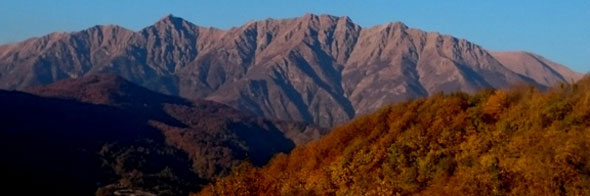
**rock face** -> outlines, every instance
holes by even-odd
[[[566,81],[572,83],[581,79],[584,75],[572,71],[566,67],[557,63],[551,61],[541,56],[526,52],[492,52],[491,54],[505,66],[514,72],[529,77],[538,83],[546,86],[550,86],[560,82]]]
[[[46,86],[29,88],[26,93],[0,90],[0,117],[2,124],[0,134],[0,153],[4,154],[0,160],[0,170],[11,182],[6,186],[14,189],[34,185],[39,193],[54,195],[92,195],[98,190],[97,195],[111,195],[115,192],[127,190],[145,191],[159,195],[185,195],[200,188],[216,178],[228,174],[231,169],[246,159],[258,166],[264,165],[275,154],[288,152],[297,145],[319,138],[326,130],[307,124],[269,120],[244,114],[228,106],[210,101],[190,100],[156,93],[129,82],[116,75],[90,75],[75,79],[66,79]]]
[[[255,21],[227,30],[200,27],[182,19],[169,15],[152,25],[136,32],[115,26],[96,26],[79,32],[67,33],[55,33],[39,38],[30,39],[21,43],[0,46],[0,89],[21,89],[32,86],[51,83],[60,79],[73,78],[95,73],[115,73],[133,82],[158,92],[185,97],[213,100],[253,114],[279,119],[311,122],[324,126],[331,126],[390,103],[440,92],[465,91],[469,92],[488,87],[505,87],[515,83],[526,83],[544,88],[559,82],[568,82],[579,77],[566,68],[535,55],[516,53],[492,53],[471,42],[449,36],[410,28],[399,22],[366,28],[356,25],[347,17],[309,14],[299,18]]]

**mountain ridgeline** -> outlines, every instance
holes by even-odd
[[[226,104],[242,111],[275,119],[311,122],[323,126],[330,126],[347,121],[360,114],[371,112],[384,105],[413,98],[427,96],[439,92],[452,92],[457,91],[474,92],[483,88],[502,88],[519,82],[545,88],[560,82],[571,82],[579,79],[581,75],[541,57],[526,52],[502,53],[492,53],[471,42],[446,35],[410,28],[399,22],[364,28],[355,24],[347,17],[308,14],[299,18],[253,21],[241,26],[225,30],[201,27],[169,14],[153,25],[135,32],[118,26],[96,26],[78,32],[66,33],[54,33],[22,42],[0,46],[0,89],[25,89],[32,86],[49,84],[58,80],[100,73],[113,73],[149,89],[170,95],[176,95],[191,99],[206,99]]]

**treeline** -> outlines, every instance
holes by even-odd
[[[561,84],[544,93],[532,87],[517,87],[507,90],[485,90],[473,95],[458,93],[447,95],[438,94],[426,99],[418,99],[384,108],[373,114],[358,118],[352,122],[334,129],[331,133],[318,141],[296,149],[288,155],[278,155],[265,167],[257,168],[244,163],[230,175],[205,188],[199,195],[590,195],[590,76],[574,84]]]

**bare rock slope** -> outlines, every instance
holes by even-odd
[[[505,66],[518,74],[525,75],[534,80],[538,83],[547,86],[553,85],[557,83],[566,81],[572,83],[582,78],[582,74],[571,71],[569,68],[549,60],[541,56],[526,52],[492,52],[491,54]]]
[[[242,26],[224,30],[201,27],[169,14],[153,25],[136,32],[117,26],[96,26],[82,31],[69,33],[56,33],[14,44],[0,46],[0,89],[21,89],[32,86],[51,83],[64,78],[74,78],[93,73],[115,73],[133,82],[158,92],[190,98],[198,98],[216,101],[253,114],[279,119],[311,122],[324,126],[332,126],[390,103],[440,92],[465,91],[469,92],[488,87],[497,88],[519,83],[531,84],[543,88],[559,82],[567,82],[579,78],[576,73],[536,55],[517,53],[492,53],[473,43],[447,35],[410,28],[399,22],[364,28],[355,24],[347,17],[308,14],[302,17],[287,19],[270,19],[250,22]]]

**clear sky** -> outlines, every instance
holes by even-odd
[[[501,51],[526,50],[539,54],[580,72],[590,72],[590,0],[458,0],[434,0],[426,1],[404,0],[272,0],[211,0],[205,1],[157,0],[0,0],[0,43],[18,42],[33,36],[39,36],[55,31],[77,31],[99,24],[117,24],[133,30],[138,30],[153,23],[168,13],[181,17],[198,25],[219,27],[223,29],[244,24],[248,21],[269,18],[284,18],[300,16],[306,13],[327,14],[351,17],[354,22],[364,27],[368,27],[393,21],[401,21],[411,27],[448,34],[467,39],[483,46],[487,49]]]

